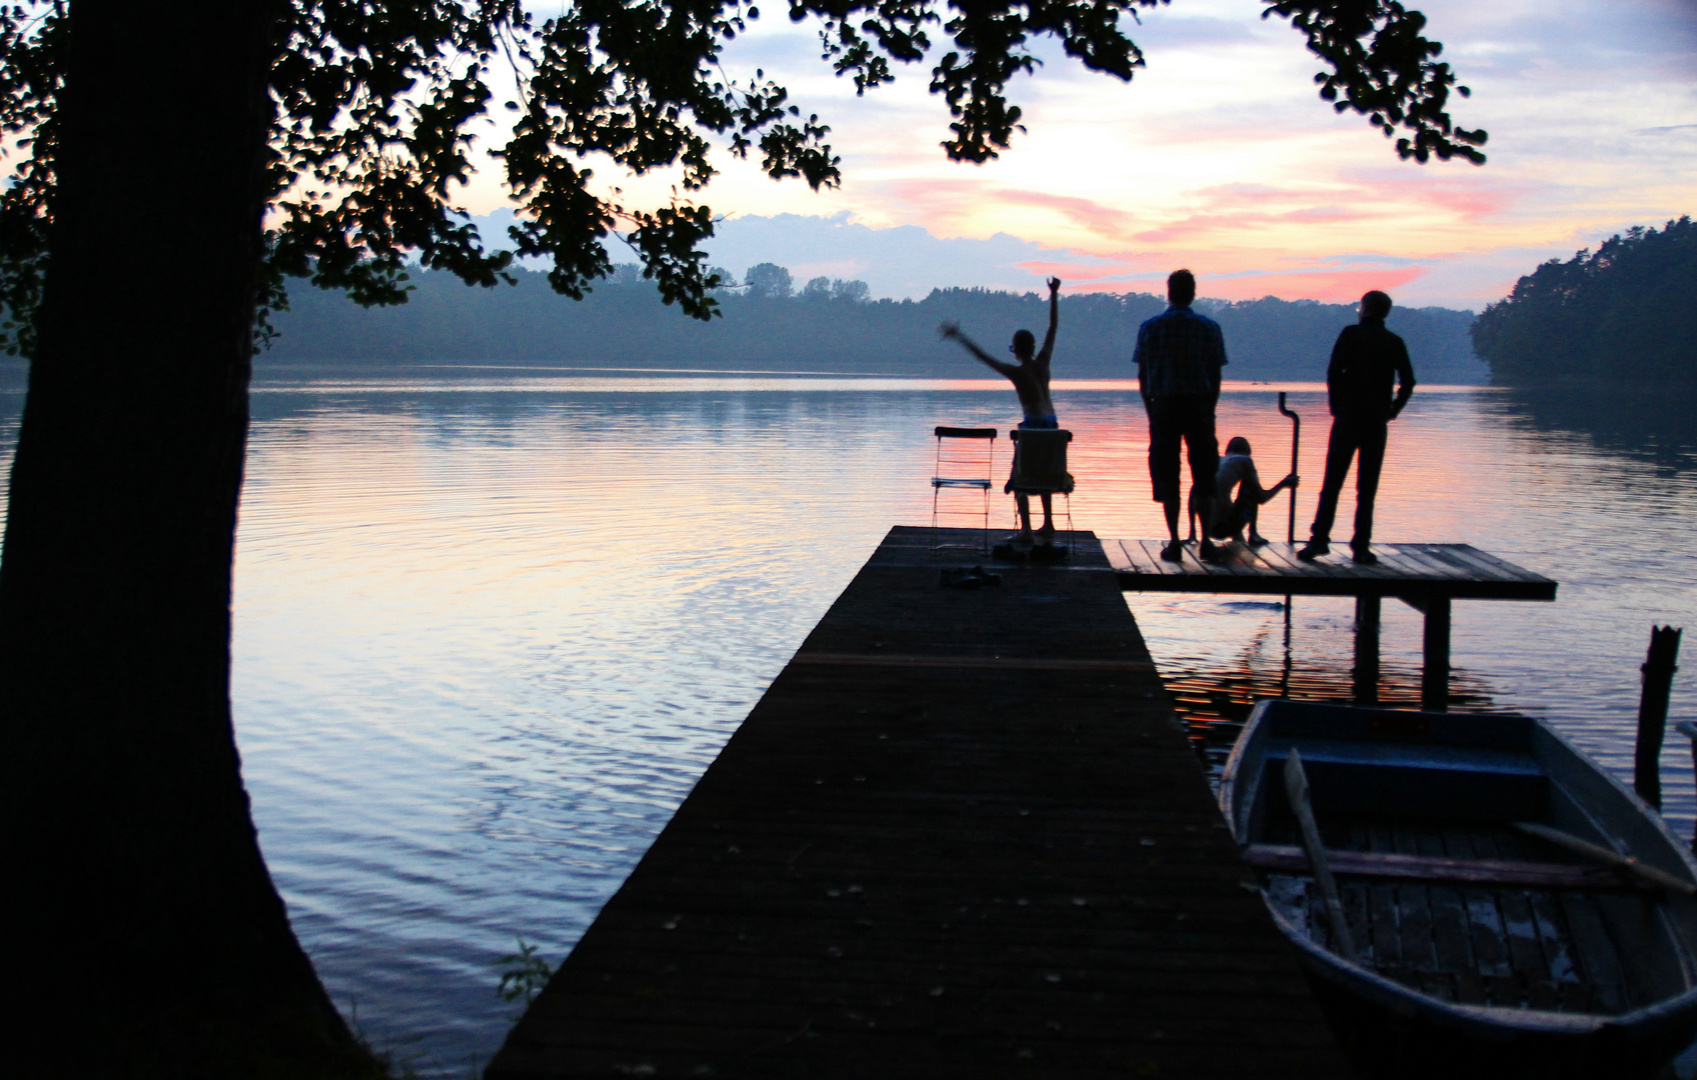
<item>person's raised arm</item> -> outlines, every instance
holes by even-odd
[[[939,332],[944,339],[957,341],[973,356],[1005,377],[1017,369],[1013,366],[1003,363],[990,356],[960,330],[957,323],[947,322],[941,325]]]
[[[1399,384],[1397,394],[1388,413],[1388,419],[1395,419],[1407,404],[1412,395],[1415,385],[1415,379],[1405,345],[1398,341],[1399,349],[1395,368]]]
[[[1062,282],[1058,277],[1050,277],[1047,283],[1050,290],[1050,313],[1048,329],[1041,348],[1037,354],[1036,359],[1039,363],[1046,366],[1050,362],[1058,324],[1058,295]]]

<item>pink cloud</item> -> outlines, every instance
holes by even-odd
[[[1222,229],[1241,230],[1250,224],[1249,219],[1241,215],[1214,214],[1210,215],[1194,215],[1158,228],[1137,233],[1133,238],[1146,243],[1157,244],[1166,243],[1183,237]]]
[[[1156,251],[1139,251],[1135,252],[1121,251],[1105,253],[1101,257],[1113,260],[1129,271],[1144,269],[1152,269],[1169,266],[1172,257],[1167,253]]]
[[[1375,289],[1390,291],[1424,276],[1428,269],[1421,265],[1396,268],[1262,274],[1235,278],[1204,278],[1198,282],[1199,292],[1206,296],[1230,300],[1257,299],[1266,296],[1276,296],[1286,300],[1305,299],[1334,303],[1348,303],[1359,299],[1365,292]]]
[[[1273,296],[1288,300],[1307,299],[1331,303],[1352,303],[1370,289],[1394,290],[1426,275],[1428,271],[1424,266],[1406,266],[1397,268],[1254,273],[1238,277],[1211,277],[1203,273],[1199,281],[1199,293],[1209,298],[1237,301]],[[1068,293],[1116,293],[1141,292],[1159,295],[1164,293],[1164,280],[1158,278],[1137,282],[1111,277],[1112,271],[1092,272],[1090,268],[1068,267],[1063,264],[1026,263],[1019,266],[1038,274],[1062,276]]]
[[[1424,265],[1349,269],[1326,268],[1261,272],[1251,271],[1240,276],[1212,276],[1202,273],[1198,288],[1205,297],[1237,301],[1273,296],[1288,300],[1307,299],[1333,303],[1352,303],[1369,289],[1394,290],[1425,276],[1430,270]],[[1037,278],[1061,277],[1068,293],[1113,293],[1142,292],[1160,295],[1164,290],[1164,279],[1152,276],[1146,280],[1126,280],[1127,267],[1089,266],[1056,261],[1033,260],[1014,264]]]
[[[1238,232],[1285,224],[1324,224],[1366,220],[1383,213],[1382,207],[1367,201],[1368,209],[1346,204],[1359,193],[1341,193],[1333,189],[1317,191],[1250,184],[1229,184],[1200,190],[1194,193],[1197,210],[1188,216],[1136,234],[1135,239],[1147,243],[1165,243],[1196,234],[1220,231]]]
[[[1322,206],[1293,211],[1279,216],[1279,220],[1292,221],[1322,222],[1360,220],[1370,215],[1355,209],[1336,206]]]
[[[1078,294],[1082,293],[1103,294],[1145,293],[1153,295],[1165,295],[1165,281],[1152,279],[1148,282],[1102,281],[1082,281],[1075,283],[1068,279],[1065,288],[1066,293]]]
[[[1375,171],[1361,176],[1353,183],[1354,201],[1381,206],[1410,203],[1444,209],[1456,214],[1469,224],[1485,224],[1491,219],[1511,209],[1532,190],[1528,185],[1503,182],[1485,175],[1449,176],[1424,171],[1406,172]]]
[[[939,229],[938,224],[952,221],[984,197],[983,187],[973,182],[962,180],[938,180],[928,179],[897,181],[889,184],[886,189],[891,199],[919,211],[917,217],[933,232],[949,231],[946,225]]]
[[[893,197],[919,210],[924,218],[936,222],[952,221],[970,211],[994,204],[1031,207],[1052,211],[1068,222],[1104,238],[1125,236],[1135,223],[1135,214],[1093,200],[1018,188],[987,188],[971,181],[910,180],[894,182],[887,189]]]
[[[1028,190],[1003,188],[988,193],[991,197],[1003,202],[1052,210],[1071,222],[1084,227],[1098,236],[1123,235],[1131,226],[1135,218],[1131,213],[1083,198],[1056,195]]]
[[[1322,225],[1381,220],[1391,222],[1409,206],[1448,212],[1464,225],[1480,226],[1511,209],[1525,192],[1523,186],[1498,183],[1479,177],[1444,177],[1429,173],[1401,174],[1375,171],[1320,190],[1285,188],[1253,184],[1229,184],[1194,191],[1194,212],[1134,235],[1142,243],[1166,244],[1211,233],[1243,232],[1289,224]]]

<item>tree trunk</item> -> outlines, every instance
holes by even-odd
[[[247,397],[271,107],[266,85],[279,6],[272,0],[187,5],[153,0],[74,0],[49,272],[12,483],[0,573],[0,779],[8,924],[8,1075],[227,1077],[371,1075],[376,1067],[337,1014],[298,943],[261,856],[239,770],[229,699],[231,566],[247,424]]]

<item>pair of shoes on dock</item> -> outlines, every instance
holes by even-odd
[[[1211,563],[1222,563],[1228,560],[1222,548],[1211,541],[1205,539],[1201,541],[1197,557],[1200,561]],[[1171,562],[1183,562],[1183,541],[1173,540],[1163,547],[1160,556],[1163,560]]]
[[[940,583],[942,587],[965,589],[976,589],[986,586],[1000,586],[1002,575],[985,571],[982,566],[974,566],[970,568],[947,568],[942,570]]]
[[[1053,546],[1057,532],[1051,524],[1035,531],[1023,530],[1009,536],[1004,540],[1004,544],[1020,548],[1030,548],[1036,546]]]
[[[1312,540],[1295,554],[1300,561],[1310,562],[1330,552],[1329,542],[1320,540]],[[1350,544],[1353,562],[1361,565],[1376,565],[1380,561],[1367,545]]]

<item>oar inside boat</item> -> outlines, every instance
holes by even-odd
[[[1687,849],[1643,801],[1541,722],[1525,717],[1401,712],[1281,701],[1256,706],[1221,779],[1221,803],[1276,922],[1290,939],[1322,998],[1349,1034],[1377,1046],[1369,1074],[1429,1075],[1490,1062],[1516,1076],[1650,1076],[1697,1035],[1697,872]]]
[[[1310,871],[1314,876],[1322,898],[1335,947],[1346,958],[1353,960],[1358,958],[1353,938],[1311,807],[1308,784],[1299,752],[1293,747],[1288,754],[1284,769],[1284,779],[1289,803],[1299,824],[1302,845]]]

